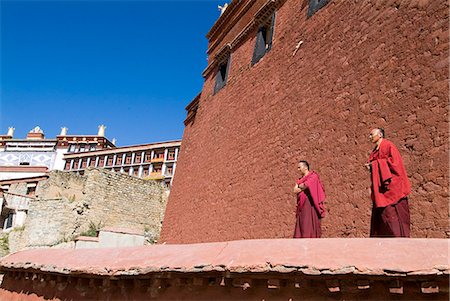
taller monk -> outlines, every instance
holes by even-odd
[[[370,237],[410,237],[410,217],[409,206],[407,197],[411,192],[410,184],[400,153],[393,143],[385,138],[384,130],[380,128],[375,128],[370,132],[369,139],[376,145],[370,155],[369,162],[367,165],[371,172],[371,196],[373,204],[370,233]]]
[[[294,192],[297,196],[297,200],[296,223],[294,233],[294,238],[321,238],[321,220],[325,215],[325,210],[324,206],[325,194],[323,187],[318,174],[314,171],[310,171],[308,161],[300,161],[298,164],[298,169],[300,177],[297,181],[294,187]]]

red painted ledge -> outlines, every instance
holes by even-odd
[[[45,166],[32,166],[28,165],[26,166],[0,166],[0,172],[41,172],[43,173],[48,171],[48,168]]]
[[[194,273],[210,272],[257,273],[298,273],[306,275],[353,275],[388,276],[449,275],[449,240],[445,239],[344,238],[327,238],[325,239],[277,239],[247,240],[224,242],[181,245],[157,245],[138,247],[94,249],[37,249],[23,251],[6,256],[0,260],[0,269],[4,271],[21,270],[71,275],[85,274],[107,276],[142,275],[161,272]]]

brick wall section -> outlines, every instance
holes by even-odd
[[[448,157],[448,7],[444,1],[333,1],[307,20],[305,1],[287,0],[277,12],[272,50],[255,65],[251,66],[255,32],[238,48],[232,51],[229,79],[225,87],[213,96],[215,72],[211,72],[205,80],[195,121],[185,128],[182,148],[160,240],[172,243],[185,243],[242,239],[291,237],[295,220],[295,199],[292,190],[297,175],[296,164],[299,159],[306,159],[321,176],[326,188],[328,213],[322,224],[324,237],[368,237],[371,207],[369,174],[363,167],[372,148],[367,136],[373,126],[385,127],[388,138],[397,145],[403,157],[412,185],[410,198],[412,237],[448,237]],[[301,39],[303,44],[294,57],[292,52]]]
[[[100,169],[88,169],[83,177],[72,173],[57,171],[49,172],[49,179],[39,183],[37,192],[38,200],[30,202],[27,219],[23,231],[13,231],[10,237],[10,247],[12,251],[27,247],[46,246],[51,246],[74,237],[87,230],[91,222],[95,224],[110,227],[120,227],[139,230],[146,230],[151,239],[158,239],[166,203],[167,195],[164,187],[159,183]]]

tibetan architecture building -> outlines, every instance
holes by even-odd
[[[46,171],[55,170],[63,170],[64,166],[64,162],[63,157],[65,153],[77,151],[91,151],[101,149],[113,148],[116,146],[104,136],[105,132],[105,126],[100,125],[97,135],[67,135],[67,128],[62,128],[60,134],[55,138],[50,139],[46,138],[42,129],[37,126],[30,131],[25,139],[19,139],[14,137],[14,128],[10,126],[7,135],[0,135],[0,179],[22,178],[32,176],[40,176],[44,175]]]
[[[64,167],[64,171],[75,171],[82,174],[86,168],[91,167],[103,168],[114,171],[127,174],[146,179],[162,180],[169,187],[172,182],[181,143],[181,141],[177,141],[161,142],[149,144],[118,147],[108,149],[84,152],[73,152],[65,154],[64,159],[65,162]]]
[[[73,250],[49,249],[27,250],[0,259],[0,269],[5,275],[0,288],[0,299],[9,300],[284,300],[449,300],[449,258],[448,189],[449,177],[448,120],[449,14],[447,1],[405,0],[234,0],[221,7],[222,13],[208,33],[208,64],[203,74],[205,81],[202,91],[188,106],[180,158],[166,210],[159,245],[144,247]],[[397,145],[402,156],[412,185],[410,198],[412,238],[368,238],[371,207],[369,174],[365,165],[372,147],[367,135],[373,127],[383,127],[388,138]],[[292,189],[298,176],[297,166],[298,160],[307,160],[320,175],[326,191],[326,216],[322,221],[322,239],[293,239],[296,199]],[[109,160],[108,149],[90,161]],[[83,166],[83,160],[72,158],[69,168]],[[120,164],[130,156],[118,154],[122,161],[117,167],[111,161],[111,168],[125,168]],[[128,173],[134,163],[131,156]]]
[[[371,207],[369,174],[364,166],[373,147],[367,136],[374,127],[384,127],[387,137],[397,145],[403,158],[412,186],[410,198],[412,237],[449,237],[448,210],[449,153],[448,148],[448,64],[449,52],[448,7],[444,1],[364,1],[242,0],[232,1],[208,33],[208,64],[203,73],[205,80],[201,93],[189,104],[181,154],[162,229],[162,241],[169,243],[186,243],[261,238],[292,238],[294,228],[296,199],[292,191],[297,175],[298,160],[308,160],[312,169],[319,173],[325,188],[327,213],[322,222],[323,237],[368,237]]]
[[[55,170],[73,171],[82,174],[87,167],[98,167],[146,179],[161,180],[169,187],[172,182],[181,143],[180,140],[119,147],[105,137],[105,126],[101,125],[97,135],[67,135],[67,128],[62,128],[61,133],[54,139],[46,139],[42,129],[36,127],[28,133],[26,139],[20,139],[14,138],[14,128],[10,127],[7,135],[0,135],[0,180],[7,180],[15,178],[25,178],[45,175],[46,171]]]
[[[59,170],[83,175],[87,168],[100,168],[148,180],[162,181],[170,190],[176,167],[181,141],[171,141],[119,147],[105,137],[105,126],[100,125],[97,135],[67,135],[67,128],[62,128],[61,133],[54,139],[46,138],[42,129],[37,126],[28,133],[26,139],[18,139],[14,137],[14,128],[10,127],[7,135],[0,136],[0,229],[8,231],[18,227],[22,227],[26,217],[30,201],[34,200],[34,194],[40,181],[47,179],[48,171]]]

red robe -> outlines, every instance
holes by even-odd
[[[391,141],[383,139],[378,150],[374,149],[370,155],[369,161],[371,165],[371,178],[372,182],[371,197],[375,207],[385,207],[396,203],[403,198],[410,194],[411,188],[399,151]]]
[[[325,216],[325,210],[324,205],[325,195],[323,187],[318,174],[312,171],[305,176],[298,180],[297,179],[297,184],[304,184],[307,188],[298,194],[297,199],[296,223],[294,233],[294,238],[321,238],[321,226],[320,219]]]
[[[383,139],[378,150],[375,148],[371,154],[369,160],[371,167],[371,178],[372,182],[371,195],[373,206],[371,224],[371,236],[374,237],[386,236],[391,237],[410,237],[410,216],[407,198],[411,190],[410,184],[399,151],[391,141]]]

